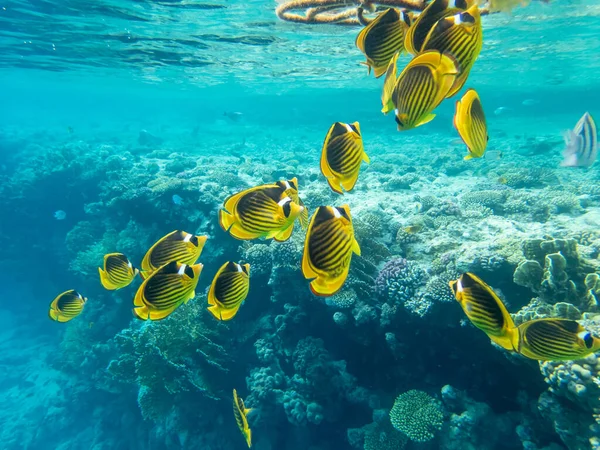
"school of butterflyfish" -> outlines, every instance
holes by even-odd
[[[409,130],[423,125],[434,119],[433,111],[446,99],[455,96],[464,86],[482,48],[482,27],[479,7],[471,0],[433,0],[419,16],[392,8],[382,12],[359,32],[355,45],[365,55],[369,73],[373,70],[375,77],[385,76],[381,96],[382,114],[394,113],[398,131]],[[314,295],[325,297],[335,295],[347,280],[353,254],[361,254],[354,232],[350,205],[320,206],[311,215],[299,195],[298,180],[294,178],[253,187],[227,197],[217,217],[221,228],[233,238],[241,240],[270,239],[280,242],[290,239],[297,221],[306,233],[300,269]],[[139,275],[141,281],[133,299],[133,314],[137,319],[155,321],[165,319],[178,308],[195,297],[203,265],[198,262],[207,238],[176,229],[159,240],[147,251],[138,270],[123,253],[108,253],[99,272],[101,285],[109,291],[128,287]],[[567,360],[581,358],[600,349],[600,341],[575,321],[557,318],[532,320],[516,326],[502,301],[486,283],[470,272],[449,283],[456,299],[473,325],[487,334],[491,341],[506,350],[537,360]],[[320,168],[331,190],[341,195],[355,188],[363,161],[369,164],[359,123],[335,122],[327,131],[321,151]],[[217,321],[230,321],[237,315],[250,290],[250,264],[227,261],[221,265],[211,283],[207,296],[207,309]],[[465,159],[484,157],[488,141],[486,120],[479,94],[469,87],[455,106],[454,126],[467,148]],[[593,118],[587,112],[567,137],[564,166],[589,166],[595,161],[597,150],[597,134]],[[68,322],[81,314],[88,300],[73,289],[59,294],[50,304],[49,317],[57,322]],[[246,416],[251,412],[233,389],[233,410],[236,423],[247,444],[251,448],[251,431]],[[406,53],[413,55],[398,75],[398,57]]]

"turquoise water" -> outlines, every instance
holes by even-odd
[[[275,16],[276,2],[113,1],[0,1],[0,225],[0,294],[5,308],[0,320],[0,449],[247,449],[231,410],[233,388],[253,411],[247,417],[256,449],[590,449],[600,448],[600,363],[593,354],[574,362],[536,362],[499,348],[469,322],[447,284],[464,272],[476,273],[497,292],[518,324],[536,317],[574,318],[594,334],[600,332],[593,274],[600,273],[600,194],[596,164],[588,169],[561,168],[564,130],[572,129],[586,110],[600,118],[600,6],[596,0],[542,2],[483,18],[484,46],[467,82],[479,92],[487,116],[490,151],[502,151],[502,157],[463,161],[466,151],[452,125],[456,98],[444,101],[431,124],[398,133],[392,114],[380,114],[381,79],[369,76],[354,42],[360,27],[285,23]],[[227,196],[256,185],[298,177],[300,195],[311,213],[319,206],[350,204],[361,255],[354,257],[343,293],[326,299],[313,296],[300,270],[305,231],[297,224],[289,242],[237,241],[220,228],[217,214]],[[209,236],[199,261],[205,265],[194,298],[163,321],[151,323],[132,319],[132,299],[141,281],[113,293],[101,288],[97,270],[105,253],[124,252],[137,267],[154,241],[176,229]],[[356,187],[342,197],[332,193],[318,167],[326,131],[335,121],[359,122],[370,165],[363,164]],[[206,310],[206,292],[219,267],[228,260],[251,264],[251,292],[233,321],[219,323]],[[48,320],[49,302],[70,288],[89,297],[82,314],[66,324]],[[412,390],[424,391],[430,399],[409,401],[401,426],[393,417],[395,398]],[[557,253],[566,262],[558,269],[547,261]],[[539,271],[524,272],[524,261],[538,263]],[[421,443],[414,435],[431,431],[431,439]],[[402,230],[418,225],[415,235]]]

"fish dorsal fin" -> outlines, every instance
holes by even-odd
[[[333,126],[331,131],[330,134],[329,139],[331,140],[334,138],[345,134],[348,133],[348,129],[347,129],[345,124],[340,122],[336,122]]]

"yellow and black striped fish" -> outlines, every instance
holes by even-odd
[[[486,120],[479,96],[474,89],[468,89],[462,98],[456,104],[456,109],[454,119],[454,125],[463,141],[468,149],[468,154],[463,158],[467,160],[474,158],[480,158],[484,156],[489,137],[488,137]]]
[[[442,53],[448,53],[454,57],[458,63],[459,73],[452,87],[446,97],[452,97],[463,87],[476,60],[482,48],[483,38],[483,31],[479,9],[477,5],[473,5],[467,10],[439,20],[426,37],[421,51],[436,50]]]
[[[365,152],[359,124],[357,121],[351,124],[336,122],[330,128],[327,134],[323,145],[320,163],[321,171],[326,178],[331,189],[336,193],[343,194],[342,187],[347,191],[351,191],[354,187],[358,178],[361,164],[362,161],[369,163],[369,158]]]
[[[233,318],[248,295],[250,284],[249,272],[251,267],[248,263],[243,265],[232,262],[227,262],[219,269],[212,282],[208,295],[209,310],[216,319],[225,321]]]
[[[518,353],[532,359],[546,361],[560,361],[580,359],[600,350],[600,340],[594,336],[577,322],[573,320],[554,318],[530,320],[518,326],[518,332],[513,335],[513,346]]]
[[[391,111],[393,111],[395,108],[393,100],[393,94],[397,78],[397,60],[400,53],[396,53],[392,58],[388,66],[385,77],[381,100],[382,102],[382,113],[386,115]]]
[[[478,277],[471,273],[464,273],[458,279],[449,283],[456,299],[469,319],[476,327],[485,332],[492,341],[507,350],[513,350],[512,338],[515,331],[515,325],[511,317],[503,303],[490,287]]]
[[[148,276],[169,262],[174,261],[187,265],[194,264],[199,258],[208,236],[197,236],[183,231],[177,230],[168,234],[156,242],[148,251],[144,257],[141,266],[144,278]]]
[[[410,24],[410,17],[406,14],[395,9],[391,8],[381,13],[372,21],[360,31],[356,39],[355,43],[359,50],[366,56],[367,60],[364,64],[368,66],[369,74],[372,68],[377,79],[385,73],[394,54],[403,52],[405,34]]]
[[[139,272],[132,264],[124,254],[120,253],[111,253],[104,256],[104,269],[98,267],[101,283],[106,290],[117,290],[122,288],[128,286]]]
[[[419,54],[422,50],[423,44],[429,32],[440,19],[458,13],[467,9],[477,2],[470,0],[433,0],[427,7],[415,20],[405,34],[405,46],[406,50],[414,55]]]
[[[298,219],[303,230],[308,227],[309,217],[309,213],[308,209],[304,204],[302,200],[299,195],[298,186],[298,181],[296,177],[289,180],[285,180],[274,183],[279,186],[284,190],[283,193],[282,198],[286,196],[290,197],[293,202],[304,208]]]
[[[201,264],[190,265],[172,261],[161,267],[145,279],[135,295],[133,312],[136,317],[143,320],[161,320],[168,316],[183,303],[187,302],[195,297],[195,291],[203,265]]]
[[[295,220],[300,217],[305,208],[292,200],[290,196],[284,196],[284,192],[279,184],[271,184],[248,189],[230,197],[225,201],[224,209],[219,211],[219,220],[221,227],[235,238],[242,240],[248,240],[260,238],[273,239],[279,241],[285,241],[291,236]]]
[[[62,293],[55,298],[50,305],[49,316],[52,320],[60,322],[67,322],[78,316],[82,312],[87,300],[87,299],[74,290],[69,290]]]
[[[455,81],[458,71],[455,61],[452,57],[435,51],[428,51],[417,56],[407,65],[398,78],[392,96],[395,108],[395,118],[399,131],[408,130],[422,125],[432,120],[435,116],[432,112],[444,99]]]
[[[347,277],[353,252],[360,256],[360,248],[355,238],[349,205],[344,205],[340,207],[323,206],[319,207],[312,216],[306,236],[302,264],[302,271],[305,278],[311,280],[310,289],[316,296],[332,296],[341,289]]]
[[[249,448],[251,447],[252,443],[252,433],[248,423],[247,416],[252,410],[245,407],[244,403],[241,397],[238,397],[237,392],[234,388],[233,391],[233,411],[237,426],[244,437]]]

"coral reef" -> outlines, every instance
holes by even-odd
[[[390,413],[390,419],[393,427],[407,436],[411,441],[418,442],[425,442],[431,440],[442,427],[444,416],[443,410],[436,400],[423,391],[411,390],[398,396]]]

